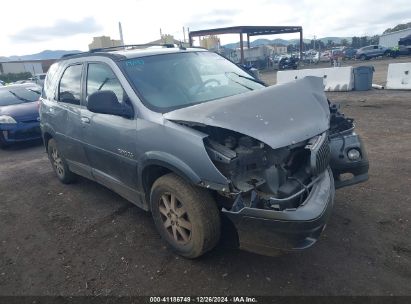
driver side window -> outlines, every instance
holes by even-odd
[[[125,101],[125,93],[118,79],[113,72],[110,67],[105,64],[101,63],[88,63],[87,84],[87,89],[86,91],[87,97],[96,91],[105,90],[113,91],[117,97],[119,102]]]

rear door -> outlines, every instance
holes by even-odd
[[[86,107],[82,113],[83,135],[84,146],[89,161],[93,171],[93,175],[96,180],[128,198],[137,187],[136,137],[137,136],[136,119],[113,115],[96,113],[90,112]],[[119,103],[130,103],[122,85],[110,66],[106,63],[100,62],[89,62],[86,68],[85,94],[86,96],[85,103],[87,103],[87,97],[93,93],[100,90],[109,90],[114,92],[118,99]]]
[[[82,128],[81,117],[82,107],[81,102],[84,97],[82,91],[82,82],[84,65],[81,63],[75,63],[67,66],[61,75],[56,94],[57,102],[48,110],[50,119],[55,132],[55,137],[60,151],[67,161],[71,170],[87,177],[91,177],[90,171],[84,148],[82,144]]]

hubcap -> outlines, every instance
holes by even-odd
[[[58,176],[63,177],[64,175],[64,168],[62,160],[60,156],[59,155],[58,150],[54,147],[53,146],[51,157],[52,155],[52,163]]]
[[[166,230],[173,239],[177,242],[181,244],[186,244],[191,240],[192,225],[188,216],[187,212],[182,203],[178,200],[174,194],[166,193],[161,196],[159,204],[159,209],[163,223]]]

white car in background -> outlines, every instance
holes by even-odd
[[[326,52],[321,52],[321,54],[319,56],[319,61],[322,62],[326,62],[330,61],[331,57],[331,52],[329,51],[324,51]]]
[[[305,61],[312,63],[318,63],[319,61],[320,53],[315,50],[311,49],[305,53]]]
[[[46,73],[40,73],[42,74],[37,74],[33,77],[30,77],[29,79],[30,81],[35,83],[40,86],[43,86],[46,75]]]

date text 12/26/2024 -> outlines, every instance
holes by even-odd
[[[150,297],[150,303],[256,303],[258,302],[255,297],[239,296],[227,297],[223,296],[219,297],[211,296],[210,297],[204,296],[190,297],[184,296],[186,297]]]

